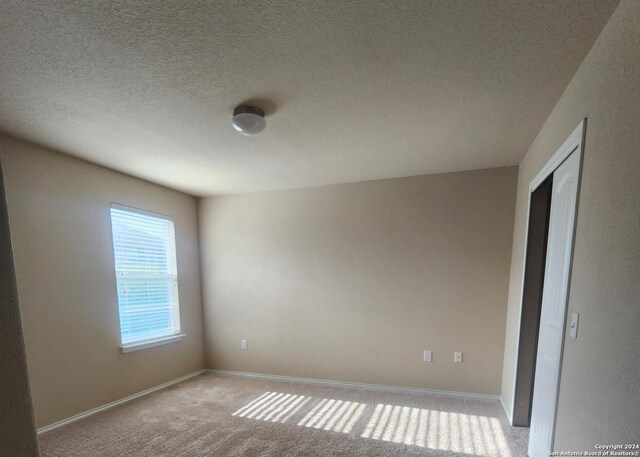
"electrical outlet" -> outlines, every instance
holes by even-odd
[[[426,362],[431,362],[432,360],[432,351],[430,350],[424,350],[423,355],[423,361]]]
[[[247,340],[243,340],[245,339],[241,340],[241,348],[242,350],[246,350],[248,349],[248,345]]]
[[[462,363],[462,352],[454,352],[454,362],[457,363]]]

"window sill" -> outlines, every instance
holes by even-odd
[[[163,337],[151,340],[147,340],[143,341],[126,344],[121,346],[122,353],[126,353],[141,350],[153,347],[167,344],[175,342],[182,341],[186,335],[184,334],[179,334],[173,335],[167,337]]]

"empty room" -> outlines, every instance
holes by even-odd
[[[0,457],[407,456],[455,457],[640,456],[640,0],[627,0],[114,1],[10,0],[0,3]]]

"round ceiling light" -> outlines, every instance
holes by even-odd
[[[259,108],[251,106],[237,106],[233,112],[232,123],[234,128],[243,135],[249,136],[253,136],[258,134],[264,130],[266,126],[265,112]]]

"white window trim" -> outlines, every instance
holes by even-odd
[[[175,220],[173,216],[165,214],[147,210],[136,207],[121,204],[114,202],[110,202],[110,208],[113,208],[125,211],[133,212],[152,217],[160,218],[164,219],[169,220],[175,223]]]
[[[186,335],[181,333],[174,335],[161,337],[155,339],[135,342],[128,344],[119,346],[123,353],[127,353],[141,350],[149,348],[168,344],[176,342],[182,341]]]
[[[125,344],[121,343],[120,348],[123,353],[128,353],[168,344],[182,341],[187,334],[181,332],[180,324],[178,327],[178,333],[171,335],[165,335],[150,339],[130,342]],[[110,202],[110,208],[114,208],[122,210],[141,214],[149,216],[168,220],[175,224],[175,220],[173,216],[155,212],[114,202]],[[179,320],[180,318],[180,308],[178,304],[177,311]],[[174,243],[178,242],[174,237]],[[112,237],[113,235],[113,229],[111,229]],[[177,251],[176,253],[176,264],[177,262]],[[113,238],[112,240],[112,247],[113,245]]]

